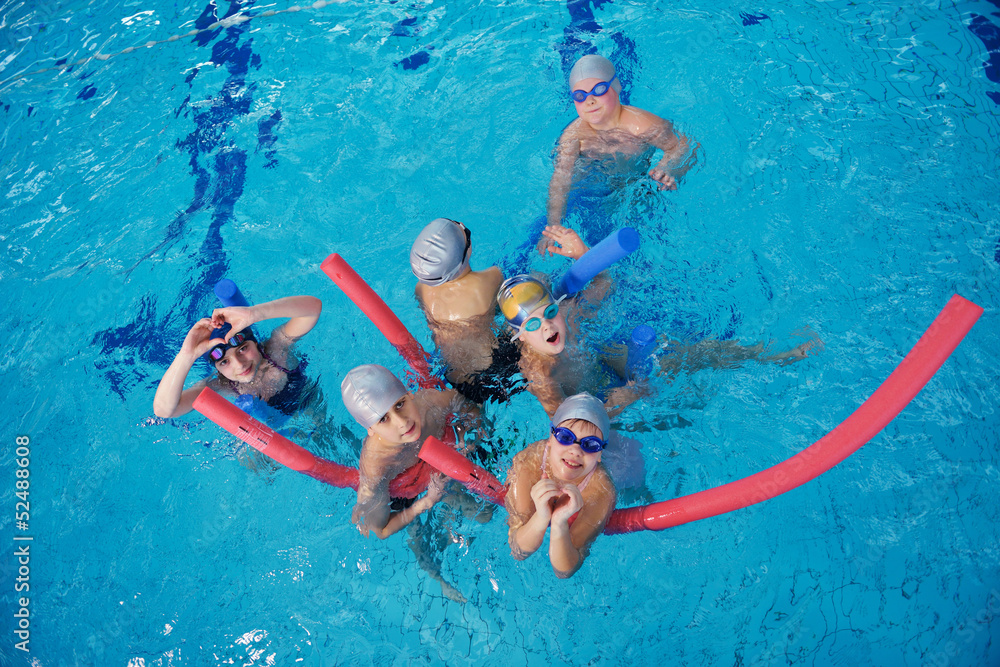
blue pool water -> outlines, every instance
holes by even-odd
[[[1000,665],[998,382],[1000,8],[995,2],[915,3],[905,8],[838,2],[755,5],[632,1],[344,3],[286,11],[291,5],[172,3],[18,3],[0,4],[0,171],[4,354],[2,466],[0,665],[639,665]],[[686,374],[626,412],[621,424],[642,442],[654,498],[676,497],[740,478],[785,459],[834,428],[886,378],[954,292],[986,308],[983,317],[922,393],[874,440],[822,478],[762,505],[666,531],[601,538],[576,577],[556,581],[544,557],[513,563],[501,513],[487,526],[437,516],[456,536],[442,557],[444,574],[469,600],[450,602],[419,568],[403,537],[366,542],[349,523],[353,495],[291,472],[261,466],[218,428],[198,417],[165,421],[152,417],[152,393],[191,323],[214,307],[209,284],[228,275],[255,301],[304,292],[324,299],[324,317],[302,345],[327,400],[328,432],[306,445],[330,459],[354,464],[361,436],[337,398],[340,377],[357,363],[377,362],[403,373],[405,364],[317,267],[330,252],[342,253],[428,348],[431,340],[414,301],[406,257],[415,233],[434,216],[463,220],[473,231],[473,268],[510,261],[545,204],[553,143],[574,113],[563,86],[567,64],[593,47],[616,60],[631,103],[664,116],[701,144],[701,159],[677,192],[662,194],[637,180],[605,203],[610,226],[637,226],[644,246],[617,269],[618,291],[603,307],[595,338],[643,321],[666,333],[687,325],[709,334],[790,346],[806,326],[826,343],[819,355],[789,367],[752,365]],[[540,437],[541,409],[525,394],[490,412],[498,436],[517,447]],[[30,535],[30,654],[15,648],[16,537]],[[30,531],[15,526],[15,436],[30,436]],[[562,261],[530,259],[534,269],[556,271]],[[243,11],[252,20],[212,26]]]

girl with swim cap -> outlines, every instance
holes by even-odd
[[[516,455],[507,478],[508,490],[504,502],[508,512],[509,542],[513,558],[523,561],[538,549],[549,531],[549,558],[555,575],[567,579],[577,571],[588,554],[591,543],[600,535],[616,504],[616,488],[600,460],[610,434],[609,418],[601,401],[585,392],[568,398],[556,410],[549,428],[549,437],[534,443]]]
[[[497,294],[497,302],[504,317],[514,333],[513,340],[520,341],[521,355],[519,366],[529,390],[541,403],[547,414],[551,416],[568,395],[587,390],[597,393],[614,381],[597,365],[594,355],[576,343],[576,319],[589,314],[587,306],[602,299],[609,286],[608,281],[599,275],[581,295],[569,300],[556,300],[544,282],[530,275],[524,274],[506,279]],[[631,387],[614,387],[605,391],[608,411],[615,415],[640,396]],[[565,247],[578,243],[582,254],[587,250],[575,232],[561,228],[569,233],[560,241]]]
[[[249,307],[226,307],[213,310],[212,318],[204,318],[195,323],[186,336],[178,353],[159,383],[154,399],[154,413],[161,418],[177,417],[190,412],[195,399],[205,386],[230,397],[250,394],[288,415],[299,406],[307,383],[291,350],[294,343],[312,330],[322,311],[322,301],[311,296],[292,296]],[[217,377],[202,380],[184,390],[184,384],[193,364],[202,356],[216,369]],[[259,343],[251,328],[254,323],[275,318],[291,318],[275,330],[263,344]]]

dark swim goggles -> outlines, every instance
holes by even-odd
[[[598,97],[605,95],[610,88],[613,81],[618,77],[616,73],[609,81],[597,83],[589,92],[582,90],[577,90],[571,91],[570,95],[574,102],[581,103],[585,101],[588,96],[592,95]]]
[[[596,436],[589,436],[579,439],[573,431],[567,428],[558,426],[551,426],[551,432],[558,443],[565,446],[573,444],[579,444],[582,450],[587,453],[595,453],[599,452],[607,446],[607,442]]]
[[[209,350],[208,355],[213,362],[217,362],[224,358],[225,354],[228,349],[238,347],[247,341],[256,341],[252,333],[248,331],[242,331],[233,335],[227,343],[218,344]]]

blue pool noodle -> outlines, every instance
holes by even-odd
[[[220,301],[225,307],[249,307],[250,304],[241,292],[235,282],[229,279],[222,279],[214,286],[214,293]]]
[[[627,345],[628,349],[627,366],[631,374],[632,372],[647,370],[643,367],[649,364],[643,364],[655,347],[656,343],[656,337],[654,329],[647,325],[638,325],[633,331],[630,339]]]
[[[557,299],[566,296],[571,296],[577,293],[592,279],[598,274],[616,262],[635,251],[640,246],[640,239],[637,231],[629,227],[625,227],[611,234],[592,248],[574,263],[560,281],[554,295]]]

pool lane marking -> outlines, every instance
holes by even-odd
[[[106,54],[100,53],[69,63],[62,64],[16,75],[0,81],[0,86],[31,76],[51,71],[61,71],[76,66],[82,66],[93,60],[106,61],[114,57],[129,54],[144,48],[152,48],[159,45],[174,42],[183,39],[196,36],[202,33],[235,26],[259,18],[267,18],[286,13],[294,13],[310,9],[321,9],[333,4],[342,4],[348,0],[317,0],[310,5],[302,7],[297,5],[281,10],[267,10],[258,14],[251,15],[245,12],[241,12],[217,21],[202,29],[193,29],[187,33],[174,35],[162,40],[152,40],[140,45],[127,47],[118,52]]]

